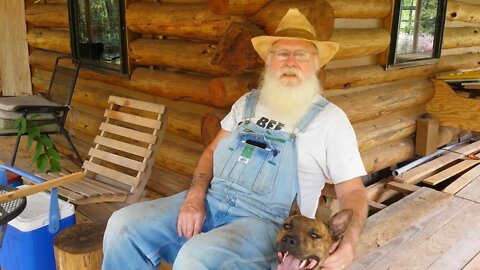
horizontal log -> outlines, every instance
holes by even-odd
[[[29,45],[33,47],[51,51],[64,53],[69,54],[71,53],[70,42],[70,32],[66,30],[54,29],[38,28],[34,28],[27,32],[27,40]]]
[[[154,193],[158,197],[165,197],[173,195],[179,192],[187,189],[190,185],[191,177],[180,174],[165,168],[159,164],[155,164],[152,169],[152,175],[148,182],[146,187],[147,191],[147,196],[150,193]]]
[[[77,110],[90,113],[101,119],[104,111],[108,106],[108,99],[110,95],[116,95],[120,94],[109,90],[109,85],[101,82],[81,79],[78,79],[72,100],[72,114],[75,115]],[[201,133],[201,120],[204,114],[212,110],[204,110],[200,113],[180,107],[180,108],[169,102],[167,106],[167,132],[171,132],[182,137],[190,139],[198,142],[202,142]],[[32,80],[35,92],[48,90],[49,79],[52,73],[42,70],[34,69]],[[135,92],[131,93],[123,91],[122,96],[138,99],[143,98],[138,96]],[[155,96],[144,100],[154,100]],[[97,111],[94,113],[91,111]]]
[[[197,143],[187,140],[181,138],[176,136],[171,136],[171,134],[167,133],[157,155],[155,160],[157,164],[161,164],[163,168],[164,167],[170,170],[181,174],[187,176],[192,176],[196,165],[200,156],[203,151],[204,147],[202,143]]]
[[[380,19],[386,18],[390,13],[392,9],[392,1],[388,0],[328,0],[333,9],[335,18],[350,18],[373,19],[377,18]]]
[[[225,31],[232,22],[242,22],[246,19],[240,16],[220,15],[214,14],[209,8],[207,4],[174,4],[152,3],[137,2],[129,5],[126,11],[126,26],[132,31],[144,34],[151,34],[209,41],[219,41]]]
[[[143,100],[150,100],[154,99],[158,102],[166,105],[166,106],[178,108],[184,111],[191,111],[197,113],[203,114],[207,112],[213,112],[222,111],[225,109],[217,109],[217,108],[187,101],[169,99],[161,97],[154,93],[149,93],[150,89],[137,89],[132,86],[132,80],[127,78],[98,72],[88,69],[81,69],[79,75],[80,78],[105,83],[103,89],[99,89],[99,91],[105,91],[105,89],[117,93],[117,95],[128,95],[133,98],[140,98]],[[52,70],[56,59],[61,54],[42,50],[36,50],[29,56],[30,64],[35,68],[49,71]],[[189,83],[188,74],[186,76],[186,81]],[[183,82],[183,76],[178,80]]]
[[[271,0],[208,0],[209,8],[216,14],[240,15],[251,15],[257,12]]]
[[[324,87],[326,90],[343,88],[344,89],[361,86],[406,79],[416,77],[427,77],[434,73],[446,71],[473,68],[480,66],[480,53],[467,53],[469,54],[442,56],[436,64],[432,65],[426,65],[397,69],[391,69],[385,70],[383,66],[379,65],[361,66],[326,70],[326,78],[324,82]]]
[[[58,28],[69,29],[68,8],[66,4],[36,4],[26,7],[25,13],[26,21],[31,24],[35,26],[47,28]]]
[[[228,107],[232,105],[236,100],[249,91],[257,86],[258,79],[258,75],[253,73],[246,73],[239,75],[226,77],[222,77],[214,78],[210,80],[208,85],[210,100],[212,104],[218,107]]]
[[[212,65],[210,62],[216,50],[216,44],[211,43],[174,39],[170,40],[166,39],[153,39],[141,38],[130,42],[130,57],[133,63],[140,65],[166,66],[181,69],[200,72],[220,76],[230,74],[228,71],[217,65]]]
[[[326,0],[297,0],[294,5],[309,21],[313,26],[316,32],[317,38],[319,40],[329,40],[332,34],[334,22],[333,10]],[[257,13],[249,18],[252,22],[262,26],[266,33],[273,36],[280,21],[289,9],[292,8],[292,2],[289,0],[279,0],[270,2]]]
[[[452,21],[459,21],[476,23],[480,23],[480,5],[467,3],[454,0],[449,0],[447,3],[446,19]]]
[[[434,90],[432,83],[428,80],[410,80],[408,81],[403,81],[381,85],[375,85],[367,87],[366,90],[358,91],[352,90],[351,92],[332,96],[327,95],[327,99],[335,104],[345,111],[351,122],[354,123],[376,118],[382,115],[391,113],[391,112],[414,107],[426,103],[433,98]]]
[[[462,47],[469,47],[480,46],[480,27],[457,27],[455,28],[445,28],[444,31],[442,46],[442,49],[446,49]]]
[[[143,91],[152,94],[176,100],[181,100],[195,102],[205,104],[211,104],[208,91],[208,86],[209,78],[182,73],[176,73],[172,72],[147,69],[149,68],[137,67],[132,73],[130,82],[130,86],[137,90]]]
[[[414,156],[414,140],[411,138],[407,138],[397,141],[378,146],[367,151],[361,153],[362,159],[367,173],[371,173],[376,172],[389,167],[396,164],[413,158]]]
[[[416,122],[426,110],[424,103],[422,105],[412,108],[405,109],[388,114],[372,120],[360,122],[353,125],[355,132],[357,135],[357,140],[360,151],[364,151],[380,145],[410,137],[415,134],[416,128]]]
[[[387,0],[328,0],[333,10],[335,18],[359,18],[372,19],[377,18],[381,19],[387,17],[390,13],[392,6],[391,1]],[[259,0],[255,1],[247,0],[208,0],[211,10],[218,14],[241,15],[251,15],[256,13],[262,9],[267,3],[271,2],[271,0]]]
[[[330,40],[340,43],[340,49],[333,59],[335,60],[359,57],[378,54],[386,50],[390,44],[390,35],[386,29],[335,29]]]

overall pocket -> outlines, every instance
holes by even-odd
[[[276,166],[278,157],[274,153],[273,149],[267,148],[264,141],[258,139],[253,141],[239,135],[236,139],[226,140],[222,141],[217,148],[220,151],[216,151],[214,157],[214,170],[215,176],[237,184],[254,192],[262,195],[271,192],[275,183],[275,179],[277,168]]]

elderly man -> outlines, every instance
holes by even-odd
[[[162,260],[173,264],[173,269],[182,270],[223,269],[227,270],[268,269],[276,265],[275,240],[279,227],[287,216],[292,202],[296,195],[302,214],[312,217],[315,212],[321,192],[327,179],[332,179],[341,209],[353,209],[353,217],[341,243],[324,262],[323,269],[343,269],[354,260],[354,249],[362,230],[367,214],[367,207],[364,187],[360,177],[366,173],[359,153],[353,128],[343,112],[321,96],[321,89],[316,72],[329,61],[338,50],[338,43],[316,41],[314,28],[297,9],[290,9],[280,22],[275,36],[260,36],[252,39],[253,46],[266,63],[265,70],[260,87],[241,97],[233,106],[230,112],[221,122],[222,128],[214,140],[205,150],[199,160],[189,190],[170,197],[135,204],[115,212],[109,221],[105,235],[103,269],[156,269]]]

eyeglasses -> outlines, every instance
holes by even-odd
[[[292,51],[284,50],[271,50],[270,53],[272,53],[275,58],[279,61],[285,61],[292,53],[293,55],[295,60],[299,62],[303,62],[308,61],[313,54],[318,54],[318,52],[307,51],[301,50]]]

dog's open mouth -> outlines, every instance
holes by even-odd
[[[313,255],[309,256],[308,257],[301,260],[295,257],[287,251],[283,252],[277,252],[277,256],[278,258],[279,264],[284,264],[282,263],[289,264],[295,260],[299,261],[298,268],[300,270],[304,270],[313,269],[317,266],[319,262],[319,258],[318,257]]]

